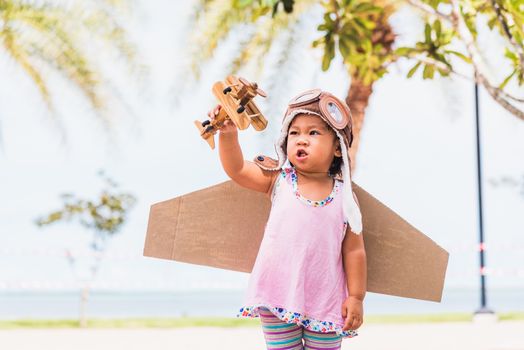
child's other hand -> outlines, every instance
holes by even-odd
[[[343,331],[350,330],[356,330],[362,325],[363,321],[363,301],[355,297],[349,296],[344,302],[342,306],[342,315],[345,319]]]
[[[227,119],[224,123],[222,127],[220,127],[220,133],[237,133],[237,128],[235,124],[229,119]],[[208,116],[210,120],[214,120],[214,119],[219,113],[222,107],[219,103],[215,108],[207,113]]]

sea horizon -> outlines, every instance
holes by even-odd
[[[198,290],[91,290],[86,308],[87,318],[151,318],[200,317],[235,317],[242,305],[245,289],[212,289]],[[80,290],[45,291],[25,290],[12,290],[8,291],[0,291],[0,320],[35,319],[73,319],[78,317],[80,304]],[[425,314],[452,313],[473,313],[480,308],[480,290],[471,288],[449,288],[444,290],[441,303],[404,298],[373,293],[367,293],[364,306],[366,315]],[[524,312],[524,288],[493,288],[487,292],[488,307],[495,312]]]

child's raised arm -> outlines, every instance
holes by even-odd
[[[276,172],[265,171],[252,162],[244,160],[241,148],[238,139],[238,135],[237,128],[231,120],[227,120],[219,132],[219,155],[223,168],[228,176],[239,185],[259,192],[269,194],[272,188],[272,185],[277,175]],[[220,109],[220,105],[215,108],[213,112],[208,113],[211,119],[217,114]]]

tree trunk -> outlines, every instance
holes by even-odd
[[[346,102],[351,110],[353,125],[353,142],[349,154],[351,161],[351,170],[354,171],[356,167],[356,155],[359,147],[360,139],[360,134],[363,124],[365,115],[365,111],[368,105],[370,97],[372,93],[372,85],[366,85],[360,80],[357,77],[353,76],[351,82],[348,94],[346,98]]]

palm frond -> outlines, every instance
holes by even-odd
[[[96,69],[75,42],[74,32],[67,30],[62,21],[66,15],[62,9],[45,7],[39,8],[22,5],[12,12],[10,19],[11,25],[21,28],[25,25],[32,29],[25,27],[25,31],[20,30],[19,38],[24,41],[22,45],[27,47],[31,57],[42,60],[73,82],[86,96],[95,109],[103,109],[105,103],[97,91],[100,80],[95,73]]]
[[[45,102],[51,110],[53,107],[48,87],[41,74],[30,60],[30,56],[25,47],[18,42],[16,33],[11,28],[4,27],[3,31],[0,32],[0,37],[3,43],[3,45],[9,55],[18,63],[34,82],[41,94]]]
[[[201,14],[199,18],[199,23],[197,23],[197,29],[194,36],[191,40],[193,50],[191,52],[193,72],[198,76],[199,68],[201,64],[211,58],[220,41],[227,37],[235,26],[241,23],[246,22],[242,11],[231,11],[231,0],[216,0],[207,4],[207,11]]]
[[[108,99],[119,98],[115,95],[105,93],[107,81],[97,62],[99,52],[96,45],[103,44],[105,52],[108,48],[121,57],[123,62],[135,72],[142,67],[136,63],[138,61],[135,47],[128,41],[125,29],[117,20],[116,9],[128,1],[120,0],[99,0],[87,3],[81,1],[64,3],[47,1],[33,2],[17,0],[5,0],[0,2],[0,14],[4,28],[0,28],[3,38],[0,49],[4,48],[31,77],[39,88],[41,94],[52,109],[51,95],[40,69],[45,65],[53,69],[78,88],[107,126],[109,115],[106,110]]]
[[[122,24],[117,21],[118,16],[116,16],[115,11],[111,9],[99,8],[85,8],[82,4],[74,10],[75,16],[83,24],[76,31],[82,31],[85,38],[91,37],[94,35],[107,45],[103,48],[115,50],[118,55],[132,68],[139,73],[145,68],[137,64],[138,55],[136,46],[128,40],[126,31]]]
[[[240,68],[241,68],[253,59],[256,59],[257,68],[261,72],[264,68],[264,64],[266,56],[280,34],[289,28],[294,26],[299,17],[297,16],[287,16],[274,19],[266,18],[261,18],[253,27],[251,31],[251,35],[240,43],[240,47],[238,51],[238,55],[233,59],[233,63],[231,69],[231,73],[237,73]]]

